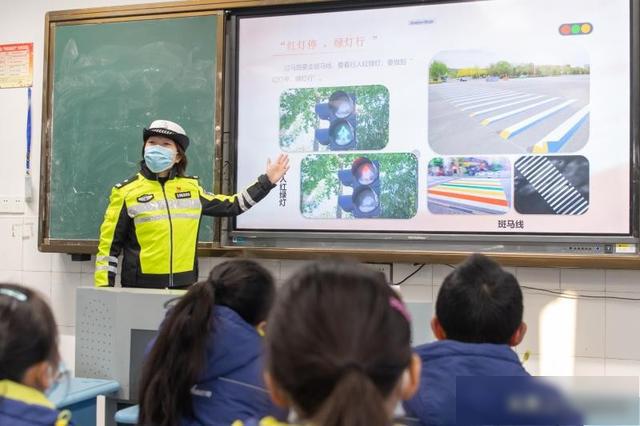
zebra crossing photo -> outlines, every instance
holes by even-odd
[[[514,167],[515,171],[514,188],[514,207],[517,212],[523,214],[579,215],[586,213],[589,207],[589,162],[584,156],[525,156],[516,160]]]
[[[476,154],[569,153],[578,151],[587,144],[589,137],[589,66],[586,58],[583,65],[546,65],[531,63],[520,64],[503,61],[488,63],[482,67],[465,64],[464,53],[446,52],[440,56],[443,61],[433,60],[430,69],[429,102],[429,143],[432,150],[442,155],[464,155],[470,153]],[[474,61],[481,61],[476,54]],[[459,64],[454,69],[452,63]]]
[[[430,161],[428,166],[427,199],[427,205],[430,212],[434,214],[506,214],[511,206],[511,170],[508,158],[451,157],[447,158],[436,157]]]

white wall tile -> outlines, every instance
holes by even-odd
[[[22,275],[22,281],[23,285],[37,291],[43,295],[46,299],[48,303],[51,303],[51,278],[52,280],[51,272],[38,272],[24,271]]]
[[[82,285],[82,274],[78,273],[64,273],[52,272],[52,285],[51,289],[52,297],[52,307],[58,325],[61,326],[71,327],[75,326],[76,289]]]
[[[524,286],[548,289],[560,289],[560,274],[558,269],[545,268],[516,267],[516,277],[520,285]]]
[[[449,275],[453,270],[452,266],[446,265],[432,265],[432,281],[434,286],[440,286],[443,282],[447,275]],[[434,296],[435,298],[435,293]]]
[[[400,286],[400,293],[402,297],[405,302],[433,302],[433,287],[430,285],[406,285],[404,284]]]
[[[210,258],[208,257],[199,257],[198,260],[198,278],[199,280],[203,280],[207,278],[212,268],[212,263]]]
[[[284,260],[280,261],[280,265],[280,280],[286,280],[292,276],[295,273],[301,269],[306,265],[313,262],[306,260]]]
[[[580,376],[605,376],[605,358],[579,357],[575,357],[575,375]]]
[[[436,285],[435,283],[432,287],[432,298],[434,306],[434,316],[435,314],[435,306],[437,301],[437,297],[441,287],[441,285]]]
[[[640,361],[640,319],[640,302],[636,301],[628,301],[611,299],[607,299],[605,304],[606,308],[606,318],[605,322],[606,326],[605,334],[606,338],[606,357],[610,358],[626,360],[635,360]],[[615,296],[626,297],[633,297],[638,298],[637,294],[631,293],[619,293]]]
[[[80,273],[80,285],[84,287],[93,287],[95,284],[95,277],[93,273]]]
[[[393,266],[393,275],[392,279],[394,283],[400,283],[401,281],[407,279],[402,284],[402,286],[414,286],[418,285],[431,287],[433,280],[433,270],[431,265],[424,265],[419,271],[409,278],[408,277],[421,267],[420,265],[405,263],[395,263]]]
[[[7,270],[18,271],[22,270],[22,245],[23,245],[21,229],[23,221],[22,218],[8,217],[0,217],[0,270]]]
[[[618,377],[623,376],[640,377],[640,361],[621,360],[615,359],[605,359],[605,375],[607,376]],[[640,384],[639,386],[638,392],[640,396]]]
[[[51,271],[52,265],[52,259],[53,255],[50,253],[39,252],[37,242],[37,218],[32,217],[30,218],[25,218],[23,232],[23,238],[22,269],[25,271]]]
[[[529,351],[533,354],[540,354],[540,334],[542,314],[545,307],[556,300],[556,296],[540,293],[536,293],[528,291],[524,291],[524,312],[523,319],[527,326],[527,331],[523,340],[517,349],[523,353]]]
[[[81,266],[82,262],[76,262],[71,260],[71,256],[69,254],[57,253],[53,253],[51,261],[51,270],[54,272],[81,272]]]
[[[22,285],[23,280],[22,279],[23,272],[20,270],[0,270],[0,283],[18,284]]]
[[[267,269],[273,276],[275,280],[280,280],[280,265],[281,261],[272,259],[252,259]]]
[[[640,293],[640,270],[606,270],[605,272],[606,292],[619,292]]]
[[[609,358],[605,360],[605,376],[640,376],[640,361],[622,360]]]
[[[79,263],[81,268],[81,272],[86,273],[94,273],[95,271],[95,266],[96,256],[92,255],[90,260],[88,261],[80,261],[76,263]],[[118,265],[120,269],[121,266],[121,256]]]
[[[71,377],[74,377],[75,357],[75,327],[58,327],[59,337],[59,342],[58,346],[62,361],[64,362],[66,369],[70,371]]]
[[[210,268],[212,268],[219,264],[220,264],[233,259],[234,258],[228,257],[209,257],[208,259],[210,263]]]
[[[605,275],[604,270],[598,269],[560,269],[560,279],[561,289],[567,290],[605,291]]]
[[[580,357],[595,357],[604,358],[605,354],[605,299],[578,299],[577,304],[576,327],[575,356]],[[580,291],[579,294],[583,295],[598,296],[604,296],[604,293]]]
[[[517,272],[517,268],[513,266],[502,266],[502,269],[507,272],[511,273],[512,275],[516,276]]]
[[[605,358],[576,357],[560,357],[549,360],[545,360],[545,368],[541,369],[541,357],[533,354],[523,365],[528,372],[535,376],[605,376]]]

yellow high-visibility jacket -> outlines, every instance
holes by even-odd
[[[156,178],[156,174],[150,171],[144,165],[137,175],[116,185],[112,190],[108,207],[101,227],[95,274],[95,286],[114,286],[118,264],[118,257],[122,251],[123,257],[121,284],[126,287],[160,288],[185,286],[196,282],[198,275],[196,251],[201,215],[216,216],[236,216],[247,210],[267,195],[274,186],[265,175],[261,175],[255,183],[240,193],[230,196],[212,194],[203,190],[196,177],[185,177],[175,176],[174,169],[166,180]]]

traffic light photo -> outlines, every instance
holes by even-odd
[[[389,94],[386,87],[379,85],[357,86],[288,89],[280,96],[280,146],[283,151],[295,152],[347,151],[356,150],[381,150],[387,145],[389,122]]]
[[[406,219],[413,217],[417,211],[418,189],[418,163],[415,155],[408,153],[387,153],[383,154],[314,154],[306,156],[301,163],[301,211],[303,216],[308,218],[365,219],[375,218]]]
[[[472,214],[481,215],[504,214],[508,212],[511,204],[511,166],[507,157],[436,157],[429,162],[427,184],[427,203],[429,211],[434,214]]]
[[[564,43],[551,42],[537,47],[534,52],[515,43],[517,47],[491,50],[459,50],[441,51],[433,57],[429,69],[429,146],[440,155],[464,155],[470,152],[487,155],[532,153],[539,154],[575,152],[585,147],[589,139],[590,121],[590,65],[588,52],[563,38]]]

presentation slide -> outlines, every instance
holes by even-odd
[[[268,197],[236,220],[236,230],[270,230],[429,233],[517,233],[626,235],[630,233],[630,70],[630,0],[489,0],[238,18],[237,190],[249,185],[264,171],[268,159],[287,152],[292,167]]]

